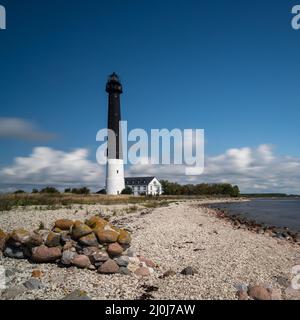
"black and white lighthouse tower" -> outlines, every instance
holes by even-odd
[[[106,182],[106,190],[107,194],[111,195],[115,195],[120,194],[125,187],[124,168],[122,146],[120,127],[119,125],[121,118],[120,96],[122,93],[122,86],[120,82],[119,77],[114,73],[109,76],[108,81],[106,85],[106,91],[108,95],[108,144]]]

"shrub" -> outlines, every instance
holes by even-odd
[[[71,191],[71,193],[76,194],[83,194],[87,195],[90,194],[90,189],[86,188],[88,187],[83,187],[81,188],[73,188]]]
[[[32,191],[32,194],[37,194],[39,192],[38,189],[34,188]]]
[[[133,194],[133,190],[129,187],[127,186],[126,188],[122,190],[121,194],[126,195],[132,195]]]
[[[60,193],[56,188],[52,187],[47,187],[43,189],[39,192],[41,193],[56,194]]]
[[[18,190],[13,193],[15,194],[22,194],[27,193],[23,190]]]

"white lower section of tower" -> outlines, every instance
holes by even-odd
[[[106,191],[108,195],[116,195],[121,194],[121,193],[125,187],[124,168],[124,164],[122,159],[108,159],[107,165],[106,180]]]

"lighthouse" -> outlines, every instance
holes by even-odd
[[[108,141],[107,160],[106,183],[106,191],[108,195],[116,195],[120,194],[125,187],[124,168],[122,146],[120,127],[119,124],[121,120],[121,115],[120,96],[123,92],[121,84],[118,75],[114,73],[109,76],[106,86],[106,91],[108,94]]]

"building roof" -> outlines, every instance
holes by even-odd
[[[129,177],[125,178],[125,185],[148,185],[152,180],[156,178],[157,177],[151,176],[153,177]]]

